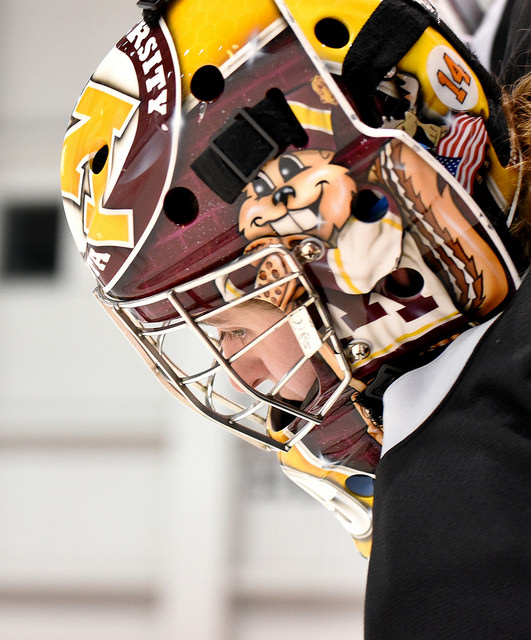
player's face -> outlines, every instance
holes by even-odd
[[[277,383],[303,358],[303,353],[289,325],[285,323],[274,329],[263,339],[234,361],[232,366],[238,375],[252,388],[256,388],[264,382]],[[208,322],[218,330],[224,356],[229,359],[285,317],[283,312],[267,302],[255,301],[221,312]],[[286,400],[302,401],[306,398],[316,378],[313,367],[308,361],[280,388],[279,395]]]

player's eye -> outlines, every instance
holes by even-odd
[[[219,338],[220,342],[226,342],[232,340],[242,340],[246,337],[247,333],[246,329],[242,328],[236,329],[219,331]]]
[[[279,171],[285,183],[292,178],[308,168],[309,167],[305,166],[299,158],[295,156],[290,154],[286,154],[280,158],[279,163]]]

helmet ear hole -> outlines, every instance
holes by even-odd
[[[340,21],[334,18],[323,18],[315,25],[314,30],[315,35],[319,42],[324,45],[331,48],[339,49],[345,46],[349,42],[350,36],[348,28]]]
[[[404,268],[398,268],[388,275],[385,280],[384,288],[387,294],[393,298],[398,299],[410,299],[419,295],[424,287],[424,280],[422,276],[417,270],[408,267]]]
[[[90,162],[90,168],[94,174],[99,174],[103,169],[106,163],[108,156],[109,150],[108,145],[105,145],[99,149]]]
[[[198,201],[194,193],[186,187],[175,187],[167,192],[164,200],[163,209],[167,218],[174,223],[181,226],[185,226],[191,223],[196,219],[199,212],[199,206]]]
[[[369,223],[376,222],[383,218],[387,213],[389,209],[389,204],[386,197],[370,189],[365,189],[359,191],[352,205],[351,213],[360,221]]]
[[[191,80],[190,89],[194,97],[200,101],[207,102],[212,102],[219,98],[223,92],[225,83],[222,73],[215,65],[205,65],[196,70]]]

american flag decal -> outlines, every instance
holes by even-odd
[[[435,156],[439,162],[449,170],[468,192],[472,193],[475,176],[484,161],[488,136],[485,126],[481,117],[475,117],[465,114],[461,114],[456,116],[452,122],[449,133],[442,139],[437,148]]]

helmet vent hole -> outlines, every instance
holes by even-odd
[[[420,294],[424,286],[424,280],[421,274],[416,270],[409,268],[398,268],[389,274],[385,279],[384,288],[387,294],[393,298],[402,300],[415,298]]]
[[[381,194],[369,189],[360,190],[353,202],[351,213],[360,221],[370,223],[379,221],[386,215],[389,209],[389,204],[387,198]]]
[[[320,43],[330,48],[339,49],[345,46],[349,42],[350,36],[348,29],[342,22],[334,18],[325,18],[316,23],[314,30],[315,35]]]
[[[221,72],[216,66],[210,65],[206,65],[196,70],[192,78],[190,87],[192,95],[197,99],[204,102],[210,102],[214,101],[220,97],[224,90],[225,81]]]
[[[108,145],[105,145],[99,149],[92,159],[90,163],[91,170],[95,174],[99,174],[103,169],[107,161],[109,150]]]
[[[174,223],[181,226],[185,226],[191,223],[196,219],[199,212],[199,206],[198,201],[194,193],[185,187],[177,187],[168,191],[165,197],[163,207],[164,212],[167,218]]]

